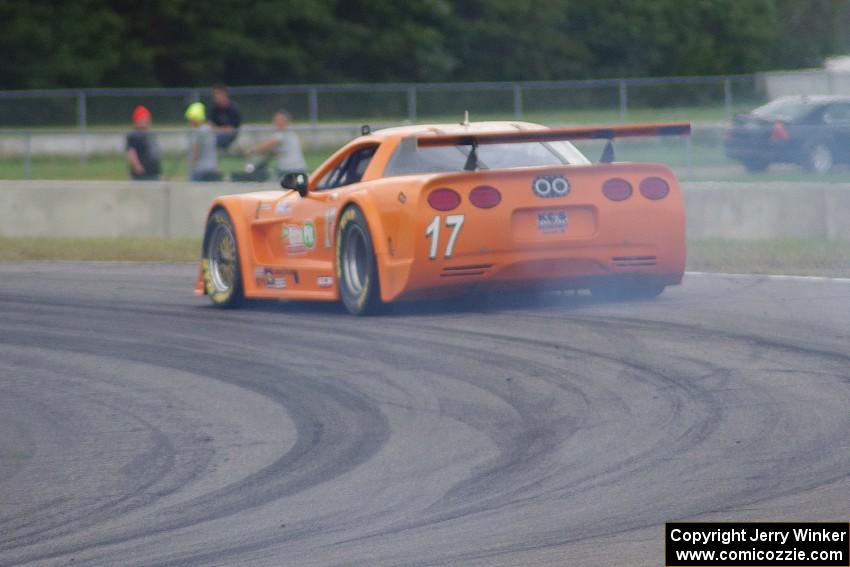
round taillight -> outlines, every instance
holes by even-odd
[[[547,197],[552,192],[552,188],[551,183],[547,178],[543,177],[539,177],[533,181],[533,189],[535,193],[539,196],[543,197]]]
[[[484,185],[474,188],[469,195],[469,201],[475,206],[479,208],[486,209],[492,208],[498,205],[501,201],[501,194],[497,189],[491,186]]]
[[[622,201],[629,198],[632,193],[632,187],[628,181],[620,178],[614,178],[605,181],[602,187],[603,194],[609,199],[613,201]]]
[[[455,191],[448,188],[442,188],[434,190],[430,193],[427,199],[430,206],[435,209],[441,211],[449,211],[455,209],[461,203],[461,196]]]
[[[569,193],[570,189],[569,182],[564,178],[559,176],[552,179],[551,183],[552,187],[552,191],[555,195],[559,196],[563,196]]]
[[[652,200],[660,200],[667,196],[669,192],[669,184],[664,179],[657,177],[649,177],[641,181],[639,188],[640,193],[646,198]]]

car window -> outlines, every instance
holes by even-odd
[[[581,152],[568,142],[523,142],[521,143],[489,144],[480,145],[477,149],[479,169],[498,169],[549,165],[580,164],[590,163]],[[435,173],[463,171],[471,146],[419,147],[402,143],[397,147],[384,172],[384,177],[424,173]]]
[[[784,99],[778,99],[767,104],[752,111],[753,115],[764,119],[789,121],[803,116],[811,111],[812,107],[807,101],[797,98],[788,98]]]
[[[376,144],[355,150],[347,156],[334,168],[323,177],[317,184],[317,190],[325,190],[356,183],[360,181],[377,149],[378,145]]]
[[[850,123],[850,104],[844,103],[830,105],[824,112],[823,119],[825,123]]]

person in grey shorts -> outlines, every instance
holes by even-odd
[[[285,110],[278,110],[273,116],[274,134],[268,139],[245,151],[245,155],[263,155],[273,157],[279,178],[288,173],[306,173],[306,164],[299,140],[295,132],[289,128],[290,116]]]
[[[206,120],[205,106],[198,101],[189,105],[186,111],[185,116],[193,128],[190,141],[189,172],[191,181],[219,181],[221,177],[218,167],[215,132]]]

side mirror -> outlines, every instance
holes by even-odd
[[[304,173],[287,173],[282,177],[280,184],[282,188],[297,191],[302,197],[306,196],[308,187],[308,176]]]

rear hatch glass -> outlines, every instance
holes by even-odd
[[[771,121],[780,120],[787,122],[792,121],[805,115],[812,109],[811,105],[805,101],[798,99],[779,99],[752,111],[752,116],[762,119]]]
[[[478,169],[503,169],[552,165],[586,164],[590,163],[584,155],[569,142],[560,141],[556,142],[530,142],[495,144],[482,144],[477,147],[478,163]],[[420,147],[407,147],[401,143],[388,163],[384,173],[384,177],[424,173],[438,173],[463,171],[472,146]]]

